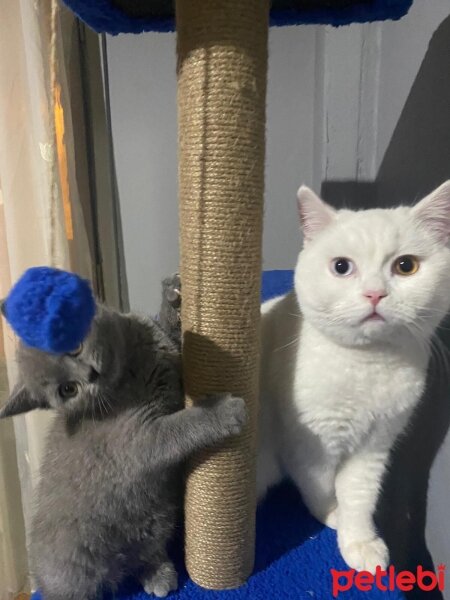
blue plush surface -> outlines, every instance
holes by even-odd
[[[12,288],[6,300],[4,308],[6,318],[15,332],[26,345],[54,353],[65,353],[76,349],[88,333],[95,311],[95,302],[89,282],[72,273],[48,267],[35,267],[27,270]]]
[[[203,590],[188,578],[181,555],[182,539],[177,540],[174,557],[179,573],[179,590],[167,597],[173,600],[332,600],[332,578],[329,569],[348,570],[338,551],[335,532],[318,523],[307,511],[297,490],[287,482],[271,491],[266,499],[258,509],[256,523],[256,548],[254,573],[246,584],[239,589],[219,592]],[[264,300],[286,293],[292,287],[293,271],[268,271],[263,274],[263,285],[262,296]],[[375,589],[370,592],[363,592],[353,588],[338,595],[341,600],[400,600],[405,597],[398,591],[384,592]],[[145,600],[149,598],[136,582],[130,582],[115,596],[114,600]],[[42,600],[39,594],[35,594],[32,600]],[[112,600],[111,596],[105,596],[104,600]]]
[[[261,294],[262,302],[284,294],[293,288],[294,270],[271,270],[262,272],[262,289]]]
[[[407,13],[412,4],[413,0],[387,0],[355,1],[347,7],[335,8],[297,9],[298,4],[296,0],[292,0],[289,8],[281,10],[271,10],[271,25],[281,26],[307,24],[330,24],[336,26],[346,25],[354,22],[358,23],[391,19],[395,20],[399,19]],[[141,33],[145,31],[152,31],[165,32],[174,30],[174,18],[155,18],[151,19],[135,18],[128,16],[109,0],[64,0],[65,4],[82,20],[97,32],[104,32],[116,35],[120,33]]]
[[[320,8],[303,11],[295,9],[296,0],[291,0],[292,9],[273,11],[271,13],[271,25],[278,26],[309,24],[330,24],[337,27],[354,23],[360,23],[389,20],[397,20],[406,15],[412,4],[413,0],[373,0],[369,2],[362,3],[357,1],[347,7],[338,9],[328,9]]]

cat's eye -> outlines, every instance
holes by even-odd
[[[80,355],[83,349],[83,344],[81,343],[75,350],[68,353],[68,355],[75,358],[76,357]]]
[[[406,255],[398,257],[394,262],[393,265],[393,273],[403,276],[407,276],[415,274],[418,270],[420,265],[419,259],[412,255]]]
[[[74,381],[69,381],[59,385],[58,390],[59,395],[63,400],[67,400],[76,396],[77,396],[79,388],[78,383]]]
[[[344,257],[339,257],[332,260],[331,265],[331,269],[333,273],[338,276],[348,276],[354,272],[355,268],[354,263],[350,260]]]

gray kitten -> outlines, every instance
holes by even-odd
[[[15,415],[37,408],[55,410],[56,418],[48,438],[48,446],[42,465],[31,535],[31,563],[36,582],[45,600],[92,600],[109,588],[114,590],[127,575],[137,576],[147,592],[162,597],[177,588],[177,573],[167,555],[166,547],[173,534],[183,495],[183,462],[192,452],[241,432],[246,416],[244,400],[225,395],[206,398],[199,406],[184,409],[178,346],[156,322],[118,313],[99,305],[91,331],[84,344],[70,355],[53,355],[20,345],[17,355],[20,379],[0,417]]]

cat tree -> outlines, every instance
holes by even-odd
[[[175,14],[178,39],[179,193],[180,200],[183,355],[185,390],[189,404],[207,392],[230,391],[244,397],[248,404],[249,424],[242,435],[220,447],[197,456],[190,466],[186,498],[186,561],[190,576],[203,587],[218,589],[237,587],[251,574],[253,566],[255,499],[255,449],[258,387],[258,351],[265,136],[265,104],[269,15],[269,0],[176,0]],[[272,24],[320,23],[337,25],[404,16],[413,0],[278,0],[273,3],[271,15]],[[120,32],[167,31],[173,28],[172,2],[164,0],[65,0],[66,4],[95,30],[115,34]]]

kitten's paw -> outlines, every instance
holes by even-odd
[[[166,597],[171,591],[175,591],[178,586],[178,577],[175,568],[171,562],[164,562],[153,575],[143,580],[142,583],[144,589],[146,593],[161,598]]]
[[[179,309],[181,302],[181,281],[179,273],[175,273],[174,275],[170,276],[163,280],[162,284],[163,288],[163,292],[164,298],[168,303],[171,306],[175,309]]]
[[[371,539],[362,541],[354,541],[347,544],[339,544],[342,556],[347,564],[358,571],[368,571],[374,575],[378,565],[383,570],[387,568],[389,560],[389,553],[386,545],[381,538],[376,537]]]
[[[241,433],[244,426],[247,421],[247,411],[245,401],[241,398],[235,397],[230,394],[224,394],[215,397],[213,401],[215,411],[217,415],[224,437],[232,435],[237,435]]]

